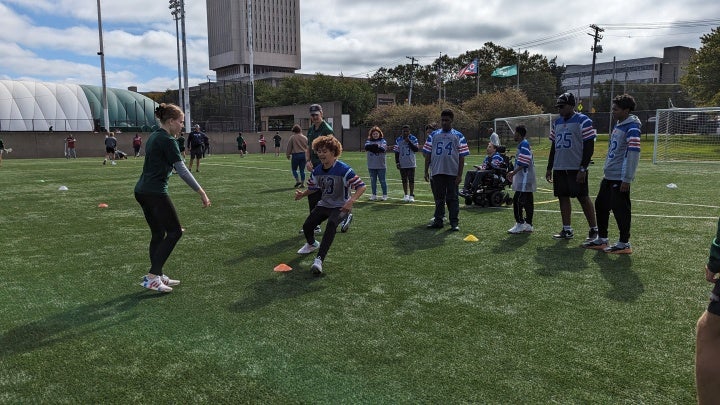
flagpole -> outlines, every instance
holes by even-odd
[[[517,68],[517,89],[520,90],[520,54],[518,49],[518,53]]]

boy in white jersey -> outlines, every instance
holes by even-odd
[[[366,188],[365,184],[355,173],[351,167],[338,159],[342,151],[342,146],[338,140],[331,135],[317,137],[312,143],[312,147],[321,164],[315,166],[313,170],[306,190],[295,190],[295,200],[299,200],[304,197],[316,193],[320,193],[320,199],[307,218],[303,226],[303,232],[307,243],[299,250],[297,254],[308,254],[320,248],[311,268],[312,273],[318,276],[323,274],[323,261],[334,239],[340,221],[349,214],[355,201],[362,195]],[[327,219],[328,221],[323,238],[319,244],[315,239],[314,228]],[[350,196],[350,189],[355,189],[354,193]]]

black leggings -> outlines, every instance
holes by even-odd
[[[525,192],[515,191],[513,198],[513,210],[515,219],[517,223],[526,223],[532,226],[534,211],[534,194],[531,192]],[[525,211],[525,215],[523,218],[523,209]]]
[[[169,256],[182,235],[182,231],[176,211],[168,195],[156,195],[135,193],[135,198],[141,206],[152,235],[149,247],[149,255],[151,263],[151,268],[149,272],[156,275],[162,275],[162,269]]]
[[[327,253],[335,238],[337,227],[341,220],[345,218],[346,214],[342,213],[340,208],[329,208],[320,206],[316,206],[307,218],[303,226],[304,235],[308,244],[312,244],[315,240],[314,233],[314,228],[327,219],[327,223],[325,229],[319,248],[317,256],[323,261]],[[320,194],[320,191],[318,191],[312,194]]]

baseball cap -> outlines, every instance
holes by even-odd
[[[318,104],[313,104],[309,107],[309,111],[311,114],[316,113],[322,113],[322,107]]]
[[[566,105],[575,106],[576,104],[575,98],[573,94],[567,92],[562,94],[557,98],[555,107],[560,107],[564,105]]]

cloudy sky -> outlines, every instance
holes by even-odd
[[[560,64],[588,64],[592,61],[590,23],[605,29],[601,43],[605,51],[597,57],[599,62],[650,56],[662,57],[662,47],[680,45],[699,48],[701,36],[720,24],[720,2],[701,0],[673,0],[597,1],[589,5],[587,1],[488,0],[467,2],[447,0],[301,0],[302,68],[299,72],[366,77],[380,67],[392,67],[409,62],[406,56],[413,56],[424,66],[442,53],[455,57],[469,50],[480,48],[487,42],[557,58]],[[100,71],[97,0],[0,0],[0,79],[30,80],[101,85]],[[136,85],[140,91],[160,91],[177,87],[177,62],[175,28],[166,0],[101,0],[107,84],[118,89]],[[186,0],[189,74],[191,84],[212,79],[214,74],[208,67],[205,0]]]

